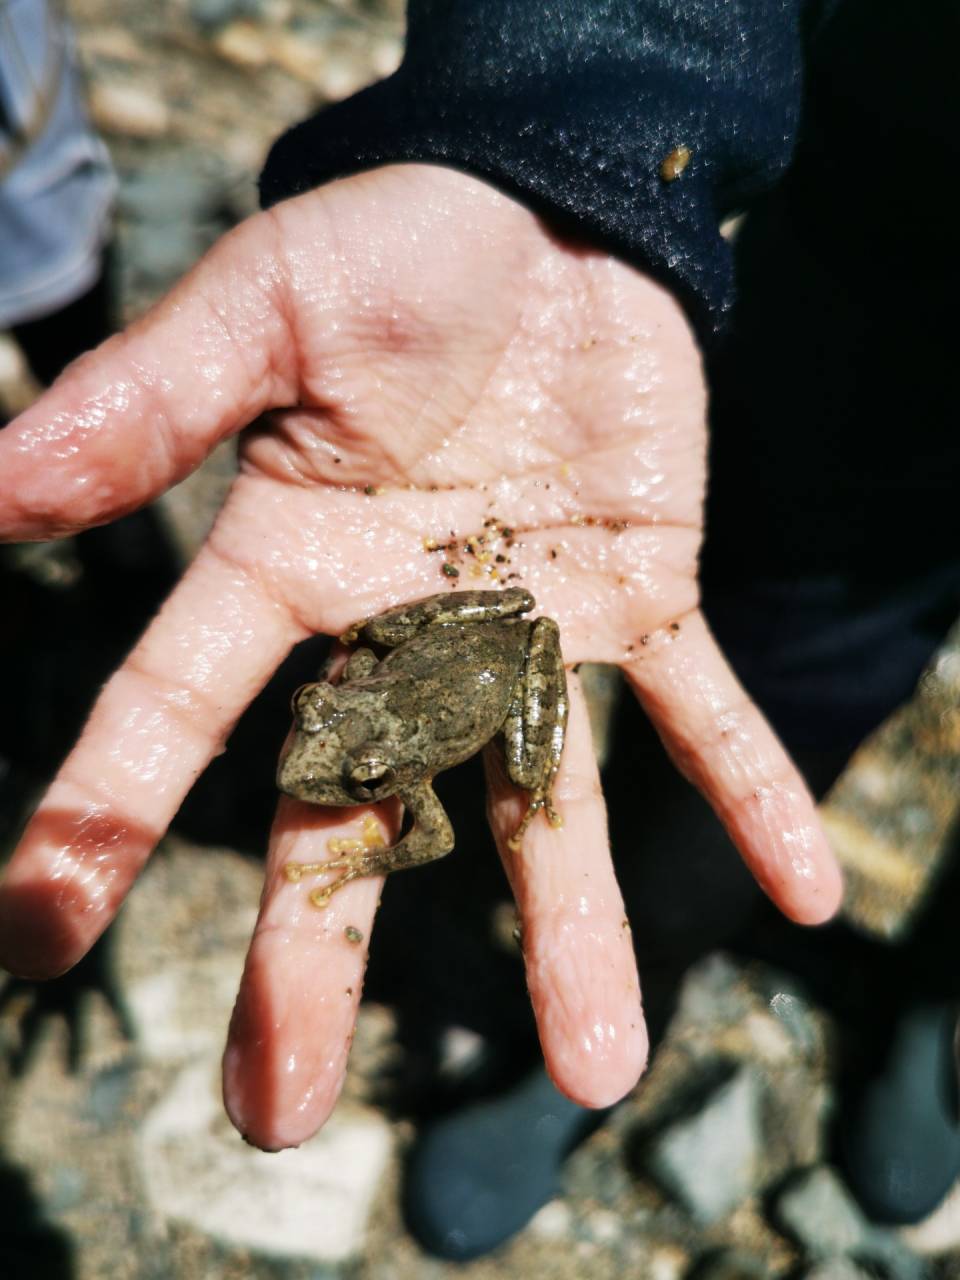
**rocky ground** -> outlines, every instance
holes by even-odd
[[[244,1146],[225,1119],[219,1096],[219,1056],[259,893],[259,858],[271,787],[242,794],[215,765],[211,783],[165,841],[111,934],[75,976],[44,990],[9,981],[0,991],[0,1274],[98,1280],[262,1277],[274,1280],[401,1280],[509,1276],[726,1280],[802,1276],[819,1279],[960,1277],[960,1255],[929,1234],[942,1251],[925,1259],[900,1236],[867,1223],[830,1162],[830,1125],[836,1106],[837,1026],[794,978],[768,964],[713,954],[689,973],[665,1043],[642,1087],[568,1160],[560,1192],[519,1238],[492,1257],[464,1267],[428,1258],[405,1231],[398,1203],[402,1161],[413,1132],[407,1111],[384,1102],[384,1080],[415,1076],[415,1064],[390,1000],[371,998],[361,1010],[345,1098],[323,1133],[298,1150],[269,1156]],[[402,47],[402,0],[71,0],[94,116],[111,147],[119,176],[115,274],[121,313],[133,317],[175,280],[220,233],[255,208],[255,177],[268,144],[286,124],[392,70]],[[108,541],[17,552],[14,570],[23,599],[71,633],[67,648],[41,627],[33,656],[39,676],[69,659],[78,685],[76,719],[126,633],[110,640],[95,629],[99,605],[125,590],[126,551]],[[147,555],[154,598],[207,528],[233,468],[227,448],[133,529]],[[438,1070],[452,1077],[483,1053],[483,1035],[452,1024],[440,1040]],[[37,767],[7,774],[1,840],[7,845],[41,778]],[[14,409],[32,394],[13,346],[0,340],[0,390]],[[498,937],[502,962],[520,978],[504,907],[498,906],[480,924]],[[258,731],[255,712],[231,758],[242,761]],[[142,621],[132,604],[123,621],[132,636]]]

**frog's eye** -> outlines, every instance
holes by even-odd
[[[298,688],[291,697],[290,708],[292,714],[296,715],[298,711],[298,703],[301,696],[306,690],[310,688],[310,684],[305,683]]]
[[[298,727],[307,732],[316,732],[337,718],[337,708],[334,691],[331,686],[322,682],[314,682],[300,686],[293,695],[291,702],[291,710],[298,723]]]
[[[372,795],[383,787],[391,785],[395,778],[394,770],[384,762],[375,758],[371,758],[356,763],[349,772],[351,788],[356,793]]]

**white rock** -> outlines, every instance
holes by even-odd
[[[219,1073],[205,1061],[185,1068],[142,1125],[138,1139],[138,1156],[150,1205],[162,1219],[180,1221],[224,1242],[277,1257],[304,1257],[332,1263],[361,1253],[371,1206],[391,1152],[391,1134],[388,1124],[374,1112],[337,1113],[318,1137],[298,1149],[268,1154],[246,1146],[224,1118],[219,1089]]]
[[[794,1056],[794,1046],[787,1031],[770,1016],[756,1011],[751,1011],[744,1020],[743,1027],[759,1057],[766,1062],[774,1064],[789,1062]]]
[[[359,58],[341,57],[328,63],[318,70],[316,78],[313,82],[326,99],[331,102],[338,102],[366,87],[372,79],[370,68],[365,61]]]
[[[242,970],[242,955],[197,958],[185,963],[171,963],[169,967],[130,984],[126,994],[126,1001],[138,1044],[146,1057],[159,1061],[182,1061],[201,1054],[217,1057],[223,1045]]]
[[[220,56],[234,64],[249,69],[256,69],[267,65],[271,58],[271,51],[269,43],[261,29],[253,23],[245,20],[240,20],[231,23],[217,34],[213,42],[213,47]]]
[[[621,1216],[609,1210],[596,1210],[589,1214],[587,1224],[594,1241],[601,1244],[611,1245],[618,1241],[623,1234],[623,1225]]]
[[[4,334],[0,334],[0,384],[13,381],[22,375],[25,365],[22,355],[19,348],[12,338]]]
[[[302,35],[294,31],[282,31],[274,34],[271,44],[271,60],[284,71],[314,88],[320,89],[330,64],[330,54],[328,45],[314,36]]]
[[[163,136],[170,128],[171,119],[169,107],[161,98],[145,87],[121,81],[100,80],[91,86],[89,100],[91,114],[98,128],[108,133],[140,138],[153,138]]]
[[[398,37],[385,37],[374,43],[371,47],[369,53],[372,71],[379,77],[386,77],[394,73],[399,66],[403,55],[403,41]]]
[[[25,410],[41,391],[30,372],[18,345],[12,338],[4,334],[0,334],[0,410],[11,417]]]
[[[487,1041],[478,1033],[469,1028],[457,1026],[451,1026],[444,1031],[440,1040],[439,1053],[440,1058],[439,1069],[444,1076],[455,1079],[468,1073],[482,1058],[487,1048]]]
[[[542,1207],[530,1221],[529,1228],[532,1233],[542,1239],[557,1240],[569,1236],[572,1224],[572,1215],[567,1202],[558,1199],[551,1201]]]
[[[649,1280],[679,1280],[680,1276],[688,1271],[689,1258],[683,1250],[675,1246],[667,1246],[654,1251],[648,1258]]]
[[[848,1259],[840,1257],[827,1260],[804,1274],[803,1280],[869,1280],[869,1274]]]

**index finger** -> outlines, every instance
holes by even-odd
[[[203,768],[221,748],[236,719],[304,631],[247,571],[220,558],[208,543],[133,652],[105,687],[80,738],[27,827],[0,886],[0,963],[22,976],[48,978],[63,972],[77,962],[111,921],[145,861]]]

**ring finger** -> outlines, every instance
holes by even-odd
[[[508,843],[524,812],[523,796],[506,779],[492,752],[486,752],[491,823],[515,896],[522,923],[522,939],[527,978],[548,1070],[559,1089],[586,1106],[601,1107],[619,1100],[636,1082],[646,1062],[648,1043],[642,1012],[634,951],[623,902],[611,862],[604,805],[585,701],[578,678],[568,673],[570,713],[566,740],[554,791],[554,803],[564,823],[556,829],[538,817],[525,832],[521,849],[513,850]]]

